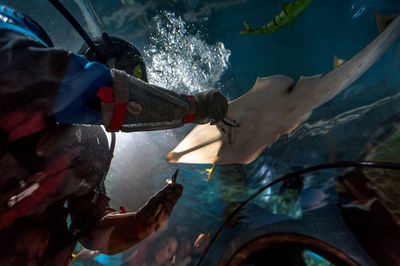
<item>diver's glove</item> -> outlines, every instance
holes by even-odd
[[[210,122],[215,123],[220,121],[224,118],[227,111],[227,101],[224,96],[215,89],[188,96],[183,94],[179,94],[154,85],[149,84],[128,74],[123,71],[112,69],[111,73],[113,81],[113,88],[108,87],[104,87],[99,90],[97,94],[101,100],[101,106],[104,124],[108,131],[122,131],[126,132],[165,129],[173,128],[181,126],[185,123],[195,123],[202,124]]]
[[[205,124],[211,122],[211,124],[215,124],[224,119],[227,112],[228,104],[227,99],[216,89],[211,89],[194,95],[196,102],[196,110],[195,117],[193,122],[199,124]]]
[[[156,193],[142,208],[140,208],[136,214],[136,220],[135,225],[138,230],[138,235],[140,239],[146,238],[157,230],[158,228],[163,226],[167,221],[171,213],[173,208],[181,195],[183,191],[183,185],[173,182],[165,187],[161,190]]]

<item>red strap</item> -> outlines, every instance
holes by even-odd
[[[184,123],[190,123],[194,121],[196,115],[194,114],[196,113],[190,113],[186,115],[183,118]],[[187,98],[190,99],[194,99],[196,98],[192,95],[187,95]]]
[[[114,108],[113,116],[111,120],[110,124],[108,128],[108,131],[114,132],[118,132],[121,128],[121,127],[124,122],[126,114],[127,108],[127,103],[115,103]],[[103,87],[97,92],[97,96],[100,97],[101,101],[104,103],[114,103],[114,89],[110,87]]]
[[[112,103],[114,102],[114,98],[113,93],[114,93],[114,89],[110,87],[101,87],[97,93],[97,95],[101,100],[101,102],[106,103]]]
[[[195,118],[195,114],[193,113],[189,114],[188,114],[183,117],[184,123],[189,123],[193,122]]]
[[[120,206],[120,209],[121,213],[127,213],[126,209],[122,206]]]
[[[112,132],[116,132],[120,130],[122,125],[124,122],[127,109],[127,103],[117,103],[116,105],[115,103],[113,115],[109,128],[107,129]]]

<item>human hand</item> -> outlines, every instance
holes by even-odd
[[[183,186],[175,182],[178,171],[174,175],[171,179],[173,181],[171,182],[161,190],[156,193],[137,213],[137,221],[136,223],[138,228],[142,228],[141,232],[138,232],[140,238],[145,238],[152,234],[159,228],[163,226],[167,221],[171,213],[174,206],[183,192]]]
[[[224,119],[227,112],[228,104],[227,99],[216,89],[211,89],[206,91],[194,95],[196,102],[196,110],[195,114],[196,114],[195,118],[193,122],[199,124],[203,124],[211,122],[211,124],[215,124]]]

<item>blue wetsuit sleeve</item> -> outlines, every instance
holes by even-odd
[[[95,62],[88,62],[84,57],[74,54],[72,54],[66,71],[60,83],[54,107],[54,111],[56,115],[56,120],[61,123],[76,124],[102,124],[101,111],[93,109],[88,106],[88,100],[96,98],[96,94],[99,89],[103,87],[112,87],[112,82],[110,69],[102,64]]]
[[[88,100],[95,97],[98,90],[105,86],[112,86],[110,69],[99,63],[89,62],[82,56],[60,49],[50,48],[26,35],[11,29],[0,29],[0,95],[1,99],[0,112],[13,112],[17,111],[30,112],[40,111],[47,118],[55,117],[57,122],[69,124],[102,124],[101,111],[89,108],[86,104]]]

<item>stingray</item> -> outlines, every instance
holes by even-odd
[[[231,119],[238,127],[233,127],[221,122],[214,125],[209,124],[196,126],[166,157],[167,161],[173,163],[212,164],[248,164],[255,160],[265,148],[272,144],[283,134],[288,134],[309,118],[314,109],[333,98],[359,78],[364,72],[368,70],[396,39],[400,33],[400,15],[392,15],[389,23],[388,16],[377,15],[378,26],[381,33],[370,43],[353,57],[346,61],[335,58],[335,68],[331,71],[324,74],[300,78],[295,86],[292,78],[282,75],[276,75],[257,79],[253,88],[245,94],[229,103],[228,107],[227,118]]]

